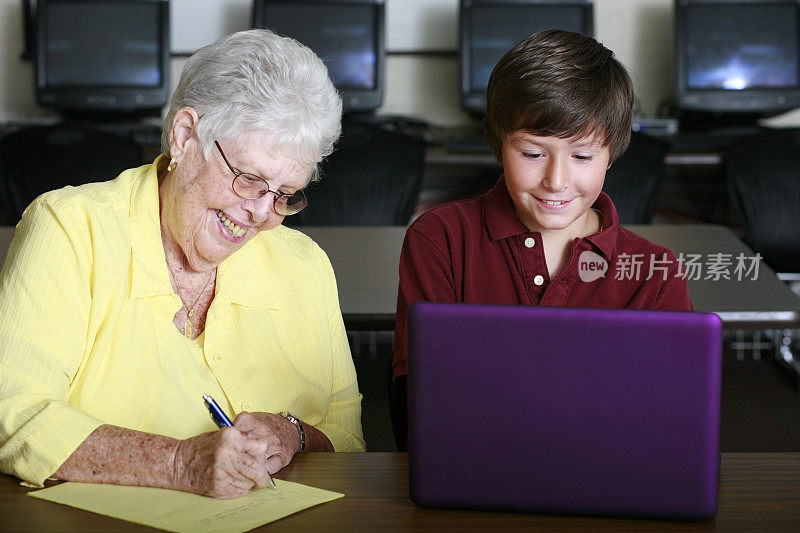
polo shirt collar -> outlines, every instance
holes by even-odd
[[[220,264],[217,271],[217,292],[214,299],[219,298],[222,302],[235,304],[253,308],[280,310],[278,284],[274,278],[271,271],[263,268],[265,253],[263,249],[263,240],[271,238],[270,232],[278,230],[271,230],[267,232],[261,232]]]
[[[587,237],[584,239],[595,245],[602,253],[606,260],[611,260],[615,249],[617,237],[620,229],[620,225],[617,211],[611,199],[605,192],[601,192],[599,196],[592,207],[601,213],[602,219],[601,231]]]
[[[486,195],[486,222],[490,238],[495,241],[522,234],[531,233],[529,229],[519,220],[506,187],[503,174],[501,175],[497,183]],[[600,212],[602,216],[602,226],[600,231],[585,238],[599,249],[607,260],[610,260],[613,254],[620,225],[617,211],[610,197],[602,191],[592,207]]]
[[[486,222],[490,238],[495,241],[521,234],[531,232],[519,219],[515,212],[513,204],[507,190],[503,175],[501,175],[498,181],[492,189],[486,195],[487,200],[486,209]]]
[[[157,169],[159,165],[166,156],[161,155],[150,165],[137,169],[131,195],[129,212],[131,233],[131,298],[138,298],[168,294],[173,294],[166,263],[160,229],[158,180]]]

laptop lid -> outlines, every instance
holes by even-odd
[[[409,437],[411,498],[420,505],[572,514],[611,515],[685,519],[711,519],[716,513],[719,458],[718,452],[721,363],[721,322],[715,314],[703,313],[456,304],[417,303],[409,311]]]

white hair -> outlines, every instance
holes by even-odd
[[[317,178],[316,164],[333,151],[333,146],[341,132],[342,103],[323,62],[310,49],[293,39],[280,36],[266,29],[253,29],[232,34],[217,42],[199,49],[186,61],[179,83],[172,96],[162,133],[162,152],[169,154],[169,136],[175,114],[181,107],[192,107],[200,117],[194,129],[205,158],[209,156],[215,140],[245,137],[253,130],[267,130],[271,149],[293,158],[306,165],[313,165],[312,180]]]

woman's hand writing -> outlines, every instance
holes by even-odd
[[[222,499],[236,498],[247,495],[252,488],[263,488],[269,485],[267,457],[269,445],[260,432],[246,430],[242,427],[227,427],[215,432],[205,433],[180,441],[174,455],[174,485],[176,489]]]
[[[243,431],[259,437],[266,446],[267,465],[271,474],[285,467],[300,450],[300,443],[297,428],[290,422],[280,415],[263,412],[252,413],[248,412],[241,412],[234,421],[234,427]]]

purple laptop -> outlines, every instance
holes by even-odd
[[[409,309],[409,436],[411,497],[418,505],[455,508],[476,508],[564,514],[605,515],[696,520],[712,519],[716,512],[719,464],[718,445],[721,366],[721,322],[716,315],[704,313],[419,303]]]

